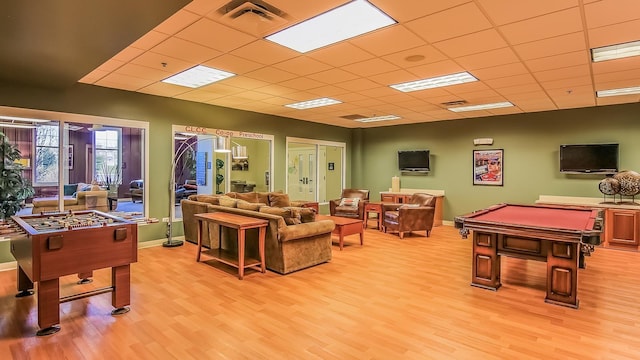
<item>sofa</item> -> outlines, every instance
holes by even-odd
[[[129,191],[128,195],[131,197],[133,204],[137,201],[143,202],[144,196],[144,183],[142,179],[135,179],[137,180],[132,180],[129,184]]]
[[[305,207],[305,201],[289,201],[286,194],[278,193],[228,193],[223,196],[217,195],[192,195],[181,201],[185,239],[197,244],[198,222],[193,215],[200,213],[226,212],[268,220],[265,242],[265,261],[267,269],[281,274],[285,274],[330,261],[332,257],[331,233],[336,225],[330,220],[315,220],[315,210]],[[221,239],[218,224],[209,224],[203,231],[203,246],[215,249],[221,246],[229,250],[237,250],[237,232],[231,229],[223,228]],[[249,229],[246,234],[246,255],[257,258],[258,254],[257,229]]]
[[[82,183],[70,184],[64,185],[64,207],[63,211],[67,211],[71,210],[75,211],[82,210],[96,210],[105,212],[109,211],[107,198],[108,194],[108,190],[103,190],[97,185]],[[58,204],[60,199],[56,196],[51,197],[37,198],[32,199],[32,213],[35,214],[46,212],[59,211]]]

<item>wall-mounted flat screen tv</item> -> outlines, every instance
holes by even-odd
[[[400,171],[419,171],[423,172],[430,171],[429,150],[402,150],[398,152],[398,163]]]
[[[560,171],[567,173],[615,173],[618,171],[619,153],[619,144],[614,143],[608,144],[571,144],[561,145],[559,153],[560,157]]]

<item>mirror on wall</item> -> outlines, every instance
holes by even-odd
[[[0,123],[0,129],[21,151],[22,174],[33,184],[34,195],[26,200],[18,215],[65,210],[96,210],[130,218],[144,218],[146,214],[144,183],[147,171],[145,165],[147,123],[118,119],[99,118],[74,114],[51,113],[25,109],[1,108],[0,109],[12,113],[24,113],[23,118],[17,115],[13,116],[13,122],[21,122],[14,119],[25,119],[23,126],[18,127]],[[64,120],[58,121],[47,120],[53,116]],[[75,121],[63,121],[68,118]]]
[[[287,138],[287,192],[291,198],[300,200],[317,201],[321,203],[325,203],[332,199],[339,198],[343,188],[345,172],[344,168],[345,160],[345,144],[311,139]]]
[[[173,125],[173,132],[174,136],[173,143],[174,190],[171,195],[172,201],[172,215],[174,220],[182,217],[180,205],[180,201],[194,194],[221,194],[233,192],[271,191],[272,187],[273,149],[273,135],[188,126]]]

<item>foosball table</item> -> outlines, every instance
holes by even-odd
[[[130,264],[137,261],[137,223],[94,210],[72,212],[46,213],[35,215],[12,216],[17,232],[24,234],[12,238],[10,245],[11,252],[17,261],[17,297],[33,295],[34,283],[38,283],[37,296],[39,335],[49,335],[59,331],[60,315],[59,304],[65,302],[100,294],[112,292],[113,315],[129,312],[130,298]],[[84,282],[88,282],[94,270],[111,267],[112,282],[110,286],[60,298],[60,277],[75,274]]]

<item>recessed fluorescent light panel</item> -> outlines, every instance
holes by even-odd
[[[265,39],[271,41],[299,52],[304,53],[388,26],[396,23],[396,21],[365,0],[355,0],[305,21],[266,37]]]
[[[370,122],[385,121],[396,120],[401,118],[401,117],[394,115],[387,115],[383,116],[377,116],[366,118],[357,119],[356,121],[366,123]]]
[[[409,92],[427,89],[442,87],[460,84],[477,81],[477,80],[474,76],[467,72],[457,73],[448,75],[425,79],[409,82],[392,85],[389,86],[403,92]]]
[[[287,107],[293,108],[301,110],[331,105],[342,103],[342,102],[334,99],[328,98],[321,98],[302,102],[284,105]]]
[[[514,106],[512,103],[508,102],[498,102],[500,103],[495,103],[475,105],[468,106],[456,107],[448,108],[448,110],[455,112],[459,112],[474,111],[492,109],[510,107]]]
[[[640,41],[635,41],[626,43],[596,48],[591,49],[592,57],[593,62],[597,62],[602,61],[636,56],[640,55]]]
[[[601,97],[618,96],[627,95],[640,94],[640,87],[631,87],[627,88],[623,88],[597,91],[596,92],[597,97]]]
[[[235,74],[201,65],[199,65],[172,76],[162,81],[163,82],[187,87],[196,88],[216,82],[230,77],[235,76]]]

